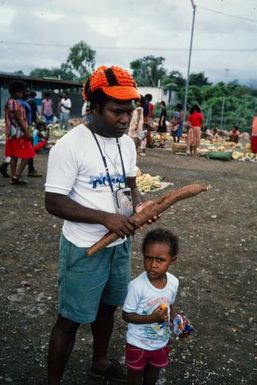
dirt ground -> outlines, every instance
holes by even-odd
[[[257,309],[257,257],[257,164],[233,161],[227,162],[179,156],[163,149],[149,149],[145,158],[139,157],[139,166],[143,172],[164,176],[166,181],[175,183],[165,191],[196,182],[213,185],[212,190],[190,199],[179,202],[163,214],[158,224],[173,230],[180,237],[180,252],[177,262],[171,271],[180,279],[180,284],[177,305],[191,320],[196,329],[195,335],[187,341],[173,339],[172,362],[169,368],[162,374],[158,384],[190,385],[257,384],[257,325],[256,321]],[[8,181],[0,176],[0,208],[1,212],[0,231],[0,298],[1,302],[0,319],[0,383],[20,385],[46,385],[46,359],[49,334],[56,317],[57,297],[57,272],[58,242],[62,221],[46,213],[44,206],[44,183],[46,170],[47,156],[42,154],[36,157],[36,167],[44,176],[38,179],[30,179],[28,187],[9,186]],[[90,364],[92,340],[89,325],[80,328],[75,347],[65,372],[63,385],[102,385],[103,381],[87,378],[87,371]],[[112,357],[123,360],[126,327],[118,310],[110,351]],[[140,243],[147,228],[135,234],[133,248],[133,277],[142,271],[142,258],[140,254]],[[145,198],[157,198],[163,191],[147,193]]]

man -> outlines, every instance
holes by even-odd
[[[81,124],[62,137],[50,152],[46,184],[46,209],[52,214],[64,219],[63,232],[61,239],[59,277],[59,314],[51,335],[49,349],[48,385],[59,385],[63,371],[74,345],[76,333],[80,323],[90,323],[94,341],[93,346],[92,366],[89,374],[94,377],[127,381],[117,361],[108,361],[108,347],[113,327],[114,313],[117,307],[123,303],[127,292],[127,285],[130,278],[130,261],[131,245],[129,237],[139,227],[137,222],[129,217],[133,211],[139,211],[138,205],[146,206],[147,202],[142,203],[141,197],[136,185],[136,150],[133,142],[126,134],[133,109],[132,101],[140,97],[133,79],[129,73],[121,68],[113,66],[109,68],[101,66],[92,74],[85,85],[83,92],[92,109],[92,123],[87,127]],[[90,257],[86,254],[87,249],[104,235],[108,231],[116,232],[120,238],[109,246]],[[129,192],[132,197],[133,207],[129,208],[127,204],[121,204]]]
[[[68,130],[68,121],[70,117],[71,103],[70,97],[69,99],[68,96],[67,92],[64,92],[63,97],[61,100],[60,111],[61,111],[60,118],[60,125],[61,129]]]
[[[32,91],[30,94],[28,101],[29,104],[31,108],[32,120],[32,124],[36,124],[38,121],[38,109],[35,98],[36,98],[36,94],[37,95],[35,91]]]

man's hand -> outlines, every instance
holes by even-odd
[[[134,235],[136,229],[141,227],[140,226],[135,219],[127,217],[123,215],[119,214],[105,213],[104,218],[102,223],[106,228],[112,232],[115,232],[120,238],[124,238],[126,236]]]
[[[154,204],[154,201],[150,200],[147,200],[136,206],[135,211],[137,213],[138,213],[150,206]],[[148,220],[147,223],[150,224],[153,222],[157,221],[160,217],[160,213],[159,215],[155,216],[151,219]]]

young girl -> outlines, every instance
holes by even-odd
[[[170,313],[174,316],[175,312],[173,305],[175,301],[179,283],[177,278],[168,272],[169,266],[176,261],[178,250],[178,240],[176,236],[169,231],[159,228],[152,231],[148,232],[143,241],[142,249],[145,271],[136,278],[130,282],[126,299],[123,308],[123,318],[128,324],[126,351],[126,365],[128,369],[128,385],[155,385],[158,379],[160,369],[168,366],[169,362],[169,349],[170,331],[169,327],[170,319]]]

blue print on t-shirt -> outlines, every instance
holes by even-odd
[[[109,182],[106,174],[101,173],[97,176],[91,176],[89,182],[89,184],[91,184],[93,189],[95,189],[98,187],[104,187],[109,185]],[[114,190],[120,187],[122,186],[120,185],[125,183],[124,177],[125,176],[116,174],[117,175],[110,175],[112,185],[114,189]]]

